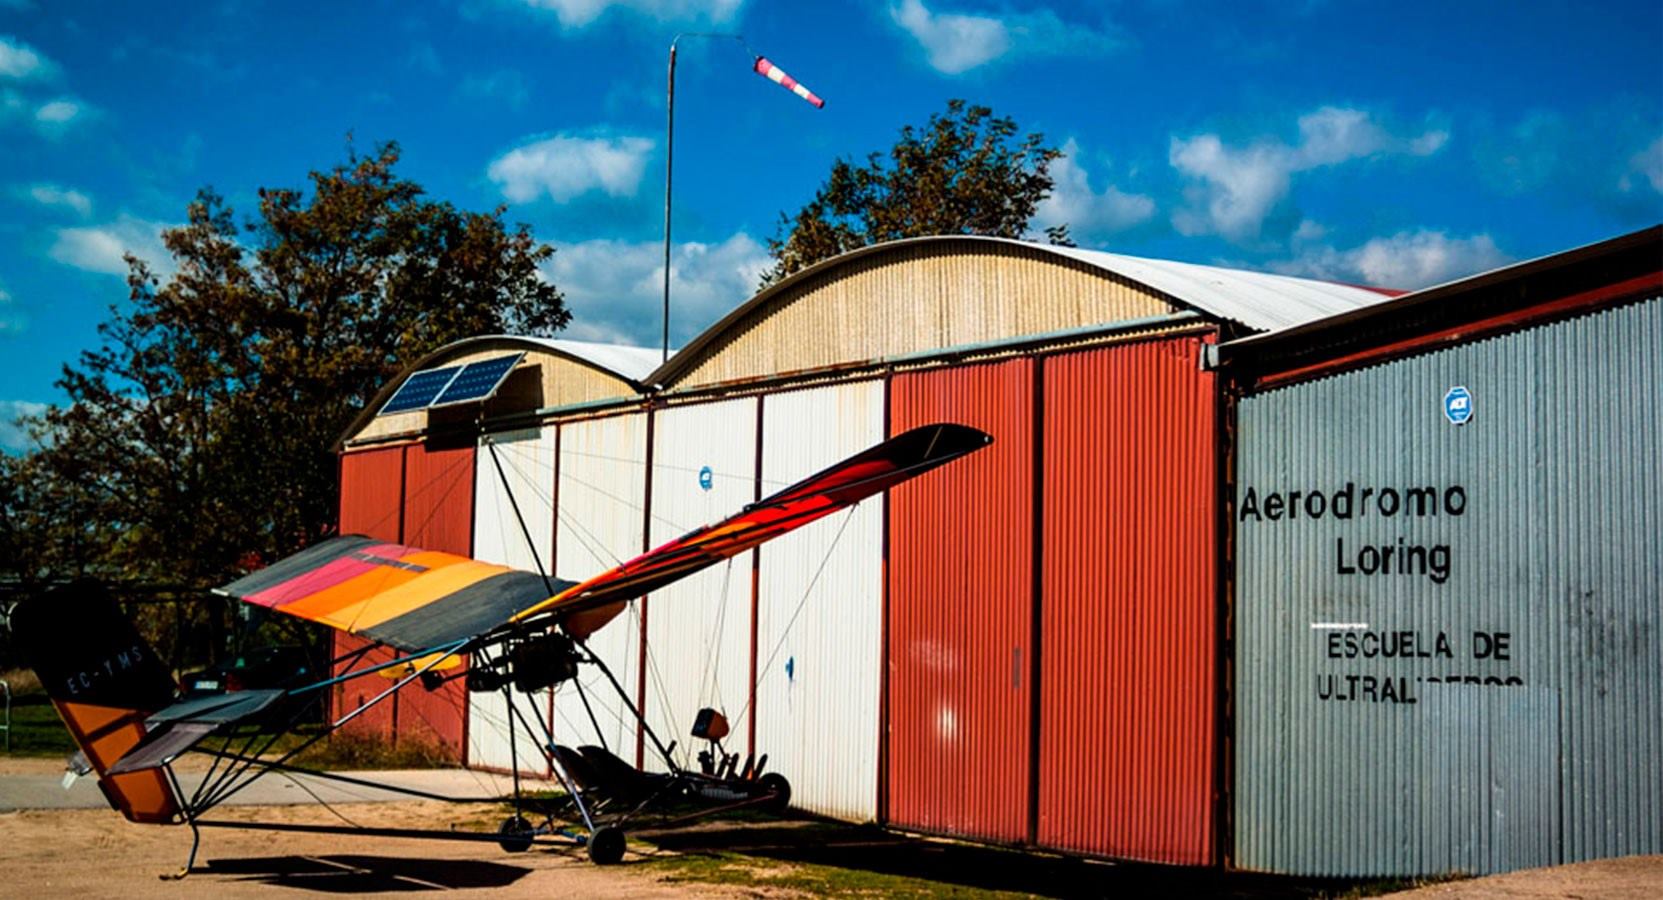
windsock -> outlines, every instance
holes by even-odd
[[[757,56],[754,66],[754,71],[789,90],[817,108],[823,108],[825,104],[823,100],[803,86],[777,66],[764,57]]]

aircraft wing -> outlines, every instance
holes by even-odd
[[[572,583],[450,554],[383,542],[356,535],[333,537],[218,589],[219,593],[375,640],[402,651],[417,652],[485,634]]]
[[[582,639],[597,630],[622,610],[622,604],[747,550],[990,444],[991,436],[964,425],[945,423],[918,427],[883,442],[750,505],[726,520],[700,528],[582,583],[566,588],[552,598],[515,614],[515,622],[552,615],[569,634]]]

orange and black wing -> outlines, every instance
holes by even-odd
[[[227,585],[218,592],[357,635],[409,652],[433,649],[487,633],[571,584],[457,555],[392,544],[354,535],[332,538]]]
[[[566,631],[582,639],[597,630],[622,610],[622,604],[823,517],[988,445],[992,437],[976,429],[956,424],[934,424],[909,430],[746,507],[733,517],[699,529],[575,586],[516,614],[516,621],[547,615],[555,617]]]

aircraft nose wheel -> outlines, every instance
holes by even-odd
[[[787,779],[782,775],[776,772],[770,772],[763,775],[757,782],[760,794],[773,796],[761,807],[771,814],[778,814],[784,812],[789,805],[791,797],[791,788]]]
[[[505,852],[516,853],[525,852],[532,846],[534,831],[530,822],[521,816],[514,816],[505,820],[499,828],[499,844]]]
[[[624,833],[616,827],[604,826],[592,832],[587,843],[588,854],[591,861],[599,865],[609,865],[618,863],[624,854],[626,842]]]

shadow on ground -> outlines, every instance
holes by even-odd
[[[698,829],[641,833],[640,837],[665,851],[686,855],[734,853],[757,859],[922,879],[942,885],[989,891],[1008,891],[1054,897],[1151,896],[1234,898],[1314,898],[1343,894],[1360,886],[1354,881],[1303,879],[1198,868],[1093,861],[906,836],[879,829],[814,821],[725,822]]]
[[[447,890],[469,888],[501,888],[512,884],[530,872],[527,868],[497,862],[453,859],[433,860],[399,857],[340,854],[324,856],[290,856],[235,859],[215,859],[195,870],[204,874],[229,877],[236,880],[325,893],[361,893]]]

